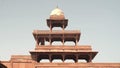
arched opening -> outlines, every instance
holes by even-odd
[[[52,43],[53,46],[58,45],[63,45],[61,36],[63,35],[53,35],[54,38],[51,39]]]
[[[78,55],[78,62],[87,62],[87,59],[90,57],[87,55]]]
[[[40,47],[41,43],[40,41],[38,45],[39,45]]]
[[[64,45],[69,46],[75,46],[75,43],[72,41],[66,41],[64,44]]]
[[[50,62],[49,59],[42,59],[41,58],[40,63],[49,63]]]
[[[51,45],[50,44],[50,42],[46,41],[45,42],[45,46]]]
[[[41,62],[42,60],[42,63],[45,59],[46,61],[49,60],[49,56],[47,55],[39,55],[37,59],[37,62]]]
[[[86,60],[84,59],[78,59],[78,63],[86,63]]]
[[[53,27],[52,30],[64,30],[60,27]]]
[[[75,63],[75,57],[76,59],[75,55],[66,55],[65,57],[65,61],[63,62],[71,63]]]
[[[76,62],[72,59],[67,59],[63,62],[68,63],[74,63]]]
[[[63,45],[61,41],[55,41],[51,44],[54,46],[58,46]]]
[[[60,63],[64,62],[60,59],[53,59],[53,61],[51,62],[56,63]]]
[[[69,36],[65,35],[66,36],[64,40],[65,41],[64,45],[66,45],[75,46],[76,44],[76,39],[74,37],[67,35]]]
[[[62,56],[60,55],[53,55],[51,56],[52,62],[56,62],[54,63],[59,62],[64,62],[62,60]]]

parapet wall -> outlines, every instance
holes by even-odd
[[[120,68],[120,63],[85,63],[81,62],[77,63],[63,63],[65,62],[61,63],[49,63],[51,62],[47,63],[41,62],[43,63],[36,62],[33,60],[32,59],[30,55],[12,55],[11,60],[9,61],[1,61],[0,64],[0,68]]]
[[[1,61],[1,67],[0,68],[34,68],[34,63],[32,61],[34,60],[32,60],[30,55],[12,55],[10,61]]]
[[[1,63],[2,65],[0,68],[34,68],[34,64],[31,62],[8,62],[10,63],[6,62],[3,62]]]
[[[120,63],[39,63],[35,65],[35,68],[120,68]]]
[[[1,64],[5,66],[2,68],[120,68],[120,63],[40,63],[26,62],[14,62],[12,63],[8,61],[2,61]]]

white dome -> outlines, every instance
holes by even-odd
[[[57,20],[61,20],[65,19],[64,14],[62,10],[58,8],[56,8],[53,10],[52,11],[50,15],[50,19]]]

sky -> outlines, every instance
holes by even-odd
[[[94,51],[98,51],[99,52],[94,59],[93,62],[120,62],[120,0],[0,0],[0,60],[10,60],[12,54],[13,55],[30,55],[29,51],[32,50],[34,50],[35,46],[35,41],[33,37],[32,32],[34,29],[45,30],[49,30],[46,23],[46,19],[49,19],[49,16],[52,10],[58,5],[59,8],[62,9],[65,15],[65,18],[69,20],[68,23],[66,30],[80,30],[81,34],[80,40],[78,44],[81,45],[91,45]]]

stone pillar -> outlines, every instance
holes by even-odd
[[[89,63],[92,62],[92,53],[91,53],[87,56],[89,56],[89,58],[87,62]]]
[[[39,46],[39,42],[40,41],[36,40],[36,46]]]
[[[52,31],[52,28],[51,21],[49,22],[50,24],[50,31]]]
[[[76,56],[75,61],[75,63],[78,63],[78,54],[74,55]]]
[[[64,22],[63,20],[62,29],[64,30],[65,29]]]
[[[32,58],[34,62],[38,62],[38,55],[35,53],[31,55]]]
[[[64,63],[65,59],[65,55],[62,54],[62,60]]]
[[[75,45],[77,46],[78,41],[76,36],[76,40]]]
[[[51,56],[53,55],[49,54],[49,60],[51,64],[52,62],[52,57]]]
[[[62,40],[63,46],[64,44],[64,36],[63,34]]]
[[[49,36],[49,41],[50,45],[52,45],[51,38],[50,34]]]
[[[92,53],[90,53],[90,62],[92,62]]]
[[[41,45],[44,45],[45,43],[45,39],[44,37],[41,41]]]
[[[35,39],[36,43],[36,47],[39,46],[39,38],[36,34],[35,38],[36,36],[36,41]]]

